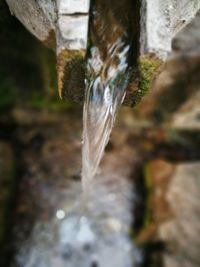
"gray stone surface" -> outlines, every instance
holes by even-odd
[[[161,225],[159,231],[159,237],[167,244],[167,249],[164,255],[164,267],[200,267],[200,259],[199,255],[200,249],[200,223],[199,225],[200,217],[200,207],[199,203],[200,195],[200,162],[195,163],[178,165],[169,185],[167,196],[173,215],[172,219]]]
[[[67,16],[61,15],[63,16],[59,16],[58,21],[57,28],[58,26],[57,32],[58,30],[57,39],[57,53],[61,52],[61,51],[66,49],[69,50],[86,50],[87,46],[88,23],[89,17],[88,15],[76,16]]]
[[[47,43],[52,37],[56,38],[56,43],[57,53],[58,53],[65,49],[70,50],[85,50],[87,45],[88,22],[89,16],[88,16],[90,1],[88,0],[69,0],[65,1],[61,0],[54,1],[52,0],[44,0],[36,1],[32,0],[28,1],[24,0],[20,1],[18,0],[14,1],[10,0],[7,0],[11,13],[17,17],[27,29],[41,41]],[[79,16],[73,16],[78,12]]]
[[[198,123],[199,118],[198,111],[199,111],[198,104],[200,84],[200,30],[199,26],[200,22],[200,12],[198,11],[195,17],[172,39],[172,51],[165,64],[161,72],[156,79],[153,88],[141,104],[142,111],[147,116],[150,114],[158,114],[162,122],[172,123],[172,127],[185,128],[199,128]]]
[[[74,59],[84,60],[86,52],[88,37],[88,25],[89,17],[88,13],[90,4],[90,0],[59,0],[55,1],[51,0],[30,1],[20,0],[6,0],[12,13],[24,24],[26,28],[40,40],[49,46],[56,47],[58,58],[59,91],[62,91],[65,78],[69,76],[69,63]],[[193,22],[192,20],[200,8],[200,1],[194,0],[143,0],[141,12],[141,30],[140,49],[142,55],[150,53],[154,53],[158,57],[165,60],[171,52],[171,43],[175,51],[190,50],[194,57],[194,51],[192,47],[199,45],[199,16]],[[170,81],[170,86],[172,87],[173,80],[177,80],[176,73],[171,75],[171,70],[167,71],[166,79],[161,76],[161,86],[167,84],[162,80]],[[78,91],[77,95],[81,95],[82,89],[80,94]],[[182,60],[178,60],[183,65]],[[79,85],[74,87],[80,88]],[[77,76],[74,80],[78,80]],[[182,78],[184,76],[181,72]],[[180,33],[176,36],[179,31]]]
[[[142,15],[141,53],[150,52],[154,52],[161,57],[165,58],[171,50],[171,41],[175,34],[191,21],[200,7],[200,1],[192,0],[169,0],[165,1],[161,0],[143,0],[142,5],[143,7],[141,11]],[[78,14],[86,14],[89,12],[90,0],[59,0],[55,1],[51,0],[43,0],[37,1],[31,0],[27,1],[23,0],[20,1],[6,0],[9,6],[11,11],[25,26],[32,33],[40,40],[46,40],[52,30],[55,31],[56,25],[56,19],[57,13],[61,33],[68,31],[68,24],[62,16]],[[87,38],[85,37],[88,29],[88,24],[78,20],[73,25],[74,36],[80,33],[78,25],[80,21],[82,23],[81,30],[84,28],[84,45],[87,41]],[[69,30],[72,24],[69,22]],[[75,49],[80,46],[75,45]]]
[[[89,10],[90,4],[90,0],[57,0],[57,8],[58,16],[56,33],[57,45],[57,54],[61,53],[64,50],[77,50],[86,51],[87,45],[88,34]]]
[[[58,12],[60,14],[67,14],[84,13],[88,13],[89,11],[90,4],[90,0],[57,0]]]
[[[55,32],[56,9],[55,1],[51,0],[42,0],[38,1],[32,0],[26,1],[28,0],[6,0],[11,12],[11,14],[15,15],[27,29],[41,41],[44,41],[48,39],[52,31]]]
[[[147,7],[142,9],[146,17],[145,24],[144,22],[142,26],[146,28],[142,30],[143,36],[145,33],[146,37],[142,37],[142,41],[146,43],[142,45],[142,50],[146,49],[146,51],[142,51],[142,53],[147,52],[152,52],[156,53],[160,57],[165,59],[171,50],[171,43],[172,39],[175,35],[179,31],[193,19],[200,6],[200,1],[184,0],[143,0],[143,5]]]
[[[183,52],[183,51],[187,52],[197,50],[198,50],[200,54],[200,27],[199,29],[200,21],[200,11],[199,11],[193,20],[183,29],[177,34],[173,40],[172,44],[175,51],[178,52]]]

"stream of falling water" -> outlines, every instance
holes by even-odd
[[[91,186],[94,177],[98,170],[98,167],[102,158],[112,130],[117,112],[125,96],[125,91],[129,78],[130,61],[132,36],[131,31],[132,18],[131,14],[132,8],[132,0],[114,1],[116,0],[103,1],[97,0],[93,6],[92,15],[90,26],[91,36],[91,45],[88,57],[88,62],[87,66],[88,76],[86,80],[86,92],[83,113],[83,140],[82,163],[82,181],[83,191],[87,192]]]

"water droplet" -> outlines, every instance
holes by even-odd
[[[65,215],[66,215],[64,210],[61,210],[61,209],[57,211],[56,214],[57,219],[61,220],[64,219]]]

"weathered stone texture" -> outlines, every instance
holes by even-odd
[[[199,235],[200,237],[200,226],[199,222],[200,218],[200,208],[199,204],[200,194],[200,179],[199,175],[200,171],[200,165],[197,161],[197,163],[188,164],[184,164],[178,165],[174,174],[171,178],[171,180],[168,191],[167,196],[168,201],[173,213],[173,218],[160,226],[159,233],[159,237],[166,243],[167,249],[164,255],[164,267],[198,267],[200,264],[199,252],[200,244]]]
[[[9,6],[11,13],[17,17],[27,29],[41,41],[44,42],[48,39],[51,34],[52,31],[55,32],[56,10],[55,2],[52,0],[42,0],[38,1],[32,0],[26,1],[28,0],[6,0]]]
[[[143,0],[146,9],[146,11],[144,7],[143,13],[146,14],[146,20],[142,27],[145,27],[142,32],[147,36],[142,39],[146,42],[145,46],[143,45],[144,50],[144,46],[148,52],[152,52],[157,54],[162,58],[166,58],[171,51],[171,42],[174,36],[193,19],[196,13],[200,7],[200,1],[182,0],[169,0],[165,1],[161,0]]]
[[[191,67],[195,65],[198,60],[200,39],[199,41],[199,14],[194,18],[200,7],[200,1],[192,0],[143,0],[142,3],[140,23],[141,30],[140,41],[140,50],[142,57],[153,53],[164,61],[171,52],[171,45],[173,49],[173,57],[169,60],[163,73],[159,77],[157,82],[154,87],[162,93],[167,88],[171,88],[179,94],[179,89],[186,84],[187,77],[191,76],[191,72],[195,73]],[[74,59],[73,55],[80,54],[83,60],[86,53],[88,37],[88,28],[90,0],[56,0],[58,1],[49,0],[33,1],[35,0],[25,1],[26,0],[18,1],[6,0],[12,13],[24,24],[26,28],[40,40],[48,46],[53,47],[56,45],[58,59],[59,89],[61,92],[64,86],[65,76],[69,77],[68,64],[62,64],[59,62],[68,62]],[[127,96],[129,98],[136,98],[132,101],[125,99],[128,105],[139,102],[144,93],[141,89],[138,80],[139,72],[133,75],[134,82],[131,82],[133,86],[129,86]],[[169,99],[169,109],[174,111],[174,106]],[[83,88],[79,88],[80,92],[80,97],[74,97],[77,99],[82,99],[82,94]],[[79,83],[77,83],[76,89],[76,94],[79,94],[77,88]],[[70,92],[67,97],[69,97],[74,94]],[[152,99],[157,99],[157,96],[153,95]],[[176,68],[170,68],[175,63]],[[62,58],[68,54],[69,58]],[[180,75],[176,74],[180,69]],[[185,67],[186,72],[181,70]],[[65,92],[69,89],[65,87]],[[136,43],[140,40],[134,40]],[[159,74],[156,71],[155,76]]]

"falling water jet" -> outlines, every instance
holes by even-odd
[[[120,1],[112,0],[108,1],[94,0],[91,10],[90,29],[90,47],[88,52],[87,69],[86,89],[84,106],[83,111],[83,140],[82,163],[82,184],[84,192],[89,192],[93,179],[96,174],[106,146],[108,142],[113,127],[117,112],[125,96],[125,90],[129,81],[130,72],[133,62],[132,52],[133,48],[133,37],[134,33],[133,28],[133,12],[137,1],[127,0]]]

